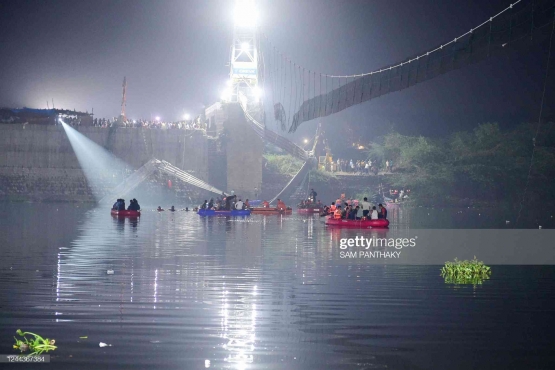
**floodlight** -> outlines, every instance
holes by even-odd
[[[257,22],[257,14],[255,6],[253,0],[237,0],[235,7],[235,25],[241,27],[254,27]]]

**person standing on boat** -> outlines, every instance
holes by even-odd
[[[381,204],[379,204],[379,212],[378,217],[381,219],[387,219],[387,209]]]
[[[200,207],[200,209],[207,209],[208,203],[208,202],[206,199],[204,202]]]
[[[312,187],[310,194],[310,199],[312,203],[316,203],[316,198],[317,194],[316,192]]]
[[[333,214],[334,219],[341,219],[342,215],[341,208],[341,206],[337,206],[337,207]]]
[[[287,207],[286,206],[284,202],[279,199],[277,199],[277,209],[281,211],[285,211]]]
[[[361,220],[363,217],[363,211],[361,207],[357,205],[355,209],[356,209],[356,220]]]
[[[373,206],[372,208],[371,217],[369,217],[373,220],[377,220],[379,217],[378,218],[378,213],[375,206]]]
[[[240,198],[235,204],[235,209],[238,210],[242,210],[243,208],[244,203]]]
[[[372,204],[368,202],[367,196],[366,198],[365,196],[362,203],[361,201],[361,208],[363,211],[363,217],[368,217],[368,213],[369,214],[372,207]]]

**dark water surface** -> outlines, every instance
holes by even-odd
[[[477,287],[447,285],[439,275],[440,266],[419,266],[349,263],[337,259],[338,235],[324,227],[322,220],[295,216],[253,216],[249,218],[202,218],[191,212],[144,212],[139,221],[112,218],[106,210],[68,205],[44,204],[37,205],[3,204],[0,213],[0,354],[13,354],[13,337],[18,328],[56,339],[58,349],[52,353],[51,365],[0,364],[0,368],[89,369],[407,369],[555,369],[553,317],[555,312],[554,268],[550,266],[492,266],[492,278]],[[423,225],[398,211],[393,227],[408,228]],[[457,213],[434,210],[430,216],[439,224],[457,219]],[[351,235],[354,231],[340,231],[338,236]],[[109,343],[112,347],[99,348],[99,342]]]

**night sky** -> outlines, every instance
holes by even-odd
[[[229,72],[227,65],[233,32],[233,1],[99,0],[3,0],[0,4],[0,45],[2,52],[0,60],[0,106],[44,108],[53,97],[56,107],[89,111],[93,108],[96,117],[115,117],[120,111],[122,79],[125,75],[128,81],[127,116],[132,119],[159,116],[168,120],[179,120],[184,113],[199,114],[204,107],[218,101]],[[474,27],[510,4],[512,0],[439,1],[435,0],[360,0],[338,1],[259,0],[259,8],[262,30],[276,46],[293,60],[311,70],[331,74],[352,74],[368,72],[396,62],[450,40]],[[548,46],[544,43],[466,67],[403,91],[390,94],[329,117],[303,124],[294,136],[296,140],[311,135],[317,122],[323,122],[332,132],[335,127],[352,136],[361,133],[370,138],[383,134],[393,128],[405,134],[442,135],[462,129],[471,129],[482,122],[499,122],[502,127],[509,127],[524,121],[537,121],[547,57]],[[553,115],[553,78],[550,78],[544,116]]]

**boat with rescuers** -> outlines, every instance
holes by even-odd
[[[141,214],[140,209],[140,205],[136,199],[132,199],[127,210],[125,207],[125,199],[117,199],[112,208],[110,212],[112,216],[125,217],[140,217]]]
[[[335,218],[332,216],[327,216],[325,224],[328,226],[347,228],[372,229],[375,228],[388,228],[389,224],[389,220],[385,219],[366,219],[358,220]]]

